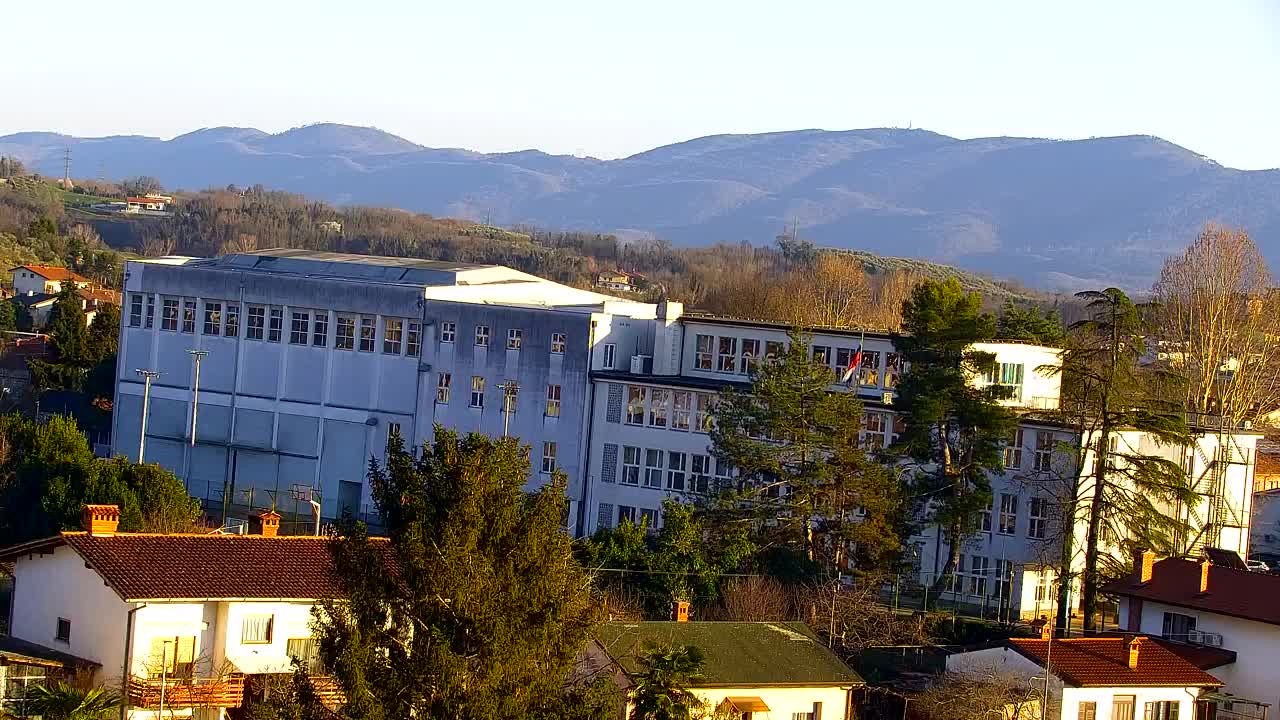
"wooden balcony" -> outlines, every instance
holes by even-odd
[[[330,676],[310,676],[312,690],[317,697],[327,708],[336,709],[345,703],[345,696],[337,680]]]
[[[220,708],[240,707],[244,700],[245,681],[243,675],[235,674],[222,678],[199,678],[195,679],[167,678],[163,685],[164,708]],[[129,680],[127,692],[127,701],[130,706],[147,709],[160,709],[162,683],[159,678],[135,678]]]

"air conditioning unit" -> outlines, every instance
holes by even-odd
[[[1188,642],[1205,646],[1214,647],[1221,647],[1223,642],[1222,634],[1216,633],[1195,630],[1188,631]]]
[[[631,357],[630,373],[635,374],[649,374],[652,370],[652,356],[646,355],[635,355]]]

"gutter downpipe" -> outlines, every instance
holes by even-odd
[[[596,340],[596,320],[590,319],[588,363],[586,369],[586,378],[588,382],[588,391],[583,413],[586,429],[580,465],[580,472],[583,478],[583,482],[576,522],[575,535],[585,538],[585,524],[586,510],[589,500],[591,480],[589,471],[590,467],[591,447],[594,416],[595,381],[592,377]]]
[[[222,529],[226,527],[231,498],[234,491],[235,455],[235,441],[236,415],[239,379],[239,361],[248,327],[247,309],[244,301],[245,295],[245,280],[242,273],[239,278],[239,299],[237,336],[233,361],[233,371],[229,405],[229,419],[227,445],[227,452],[224,462],[223,495],[219,525]],[[209,494],[209,488],[205,489],[206,500]]]
[[[126,709],[128,701],[128,683],[131,676],[131,670],[130,663],[132,648],[133,633],[135,613],[148,606],[145,602],[132,608],[127,612],[125,646],[122,668],[122,702],[120,708],[120,720],[126,720]]]

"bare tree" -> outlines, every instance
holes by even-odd
[[[727,581],[722,592],[725,620],[754,622],[791,620],[795,619],[796,593],[774,578],[763,576],[753,576]]]
[[[255,251],[258,247],[258,241],[257,236],[252,234],[241,233],[233,240],[228,240],[221,245],[220,254],[224,255],[228,254],[247,253]]]
[[[1280,386],[1276,372],[1280,346],[1274,341],[1280,302],[1272,291],[1273,279],[1260,252],[1244,230],[1209,224],[1182,254],[1168,259],[1154,288],[1156,332],[1162,354],[1171,369],[1183,377],[1186,411],[1221,418],[1229,427],[1246,420],[1256,421],[1259,415],[1280,406]]]
[[[912,715],[921,720],[990,720],[993,716],[1004,720],[1030,720],[1040,717],[1040,698],[1036,688],[1024,678],[1010,674],[994,672],[980,678],[948,673],[928,689],[910,700],[909,707],[913,710]]]
[[[172,255],[175,249],[175,244],[172,238],[164,236],[149,236],[144,239],[142,244],[141,251],[144,257],[160,257]]]

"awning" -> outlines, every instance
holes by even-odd
[[[759,697],[727,697],[724,702],[732,707],[731,709],[741,712],[766,712],[770,710],[769,706]]]
[[[10,663],[17,663],[50,667],[63,667],[76,669],[101,667],[101,664],[95,661],[82,658],[60,651],[18,639],[11,636],[0,636],[0,659]]]

